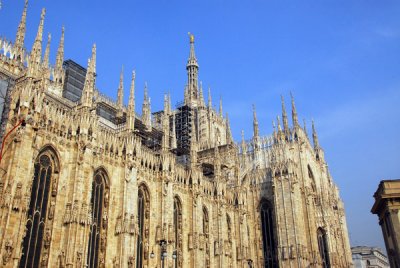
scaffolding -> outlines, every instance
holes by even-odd
[[[187,105],[179,106],[175,118],[175,122],[177,145],[177,151],[179,155],[184,154],[188,154],[190,150],[191,139],[193,135],[192,119],[194,115],[194,110]]]

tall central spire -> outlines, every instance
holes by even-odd
[[[187,70],[188,79],[187,86],[187,97],[185,100],[187,105],[191,104],[196,103],[196,102],[198,98],[198,70],[199,68],[195,54],[194,43],[194,35],[189,33],[190,45],[190,52],[189,57],[186,68]]]

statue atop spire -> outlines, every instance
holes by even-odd
[[[189,33],[190,45],[190,51],[189,58],[187,62],[187,66],[186,66],[188,78],[187,87],[188,92],[186,92],[187,96],[187,98],[185,98],[185,104],[188,105],[197,105],[198,95],[198,68],[199,68],[195,54],[194,43],[194,38],[193,34]]]
[[[127,130],[132,131],[134,130],[135,116],[135,75],[135,71],[132,71],[132,78],[131,83],[129,100],[128,104],[127,117]]]
[[[284,130],[285,134],[288,134],[289,130],[288,120],[286,110],[284,101],[284,97],[281,95],[282,112],[282,118]]]
[[[219,114],[222,118],[223,116],[223,111],[222,100],[222,96],[220,97],[219,108]]]
[[[292,113],[293,127],[297,127],[299,125],[298,121],[298,117],[295,105],[294,97],[293,97],[292,93],[290,93],[291,97]]]
[[[53,78],[59,88],[62,88],[64,79],[64,72],[63,68],[64,54],[64,32],[65,30],[63,26],[59,45],[57,52],[56,61]]]
[[[21,60],[19,61],[23,61],[23,57],[24,57],[23,53],[24,47],[24,43],[26,31],[26,20],[27,12],[28,0],[25,0],[24,8],[23,11],[20,23],[19,24],[16,36],[15,45],[15,46],[16,51],[15,58]]]
[[[211,110],[212,106],[212,101],[211,90],[209,86],[208,91],[208,108],[210,108]]]
[[[242,153],[244,156],[247,152],[247,148],[245,140],[244,130],[241,130],[241,147]]]
[[[95,87],[96,69],[96,44],[94,44],[92,48],[92,55],[91,59],[88,60],[88,65],[84,86],[82,93],[81,99],[81,103],[83,107],[91,107],[92,105],[94,91]]]
[[[229,117],[227,112],[226,115],[226,142],[227,144],[231,144],[233,141],[232,133],[231,131]]]
[[[29,55],[28,70],[28,76],[30,77],[34,77],[39,75],[40,73],[41,62],[42,50],[42,44],[43,32],[44,20],[46,11],[43,7],[41,14],[41,17],[37,33],[30,56]]]
[[[303,129],[306,137],[308,138],[308,133],[306,124],[306,120],[304,118],[303,120]]]
[[[259,127],[257,118],[256,109],[255,105],[253,103],[253,136],[254,138],[259,137]]]
[[[314,120],[312,120],[312,134],[314,146],[315,149],[318,149],[320,147],[319,144],[317,133],[315,127]]]
[[[122,65],[120,76],[118,91],[117,96],[117,105],[118,109],[117,113],[117,117],[120,118],[123,116],[123,93],[124,89],[123,84],[123,74],[124,68]]]
[[[48,69],[49,67],[49,63],[50,47],[51,39],[51,35],[49,32],[48,37],[48,38],[45,51],[43,59],[43,68],[44,68]]]
[[[144,99],[142,107],[142,121],[145,126],[147,131],[151,131],[152,126],[151,125],[151,113],[150,98],[148,97],[147,82],[145,83],[144,94]]]
[[[205,103],[204,98],[203,89],[202,82],[200,82],[200,87],[199,100],[199,104],[201,107],[205,107]]]
[[[50,68],[49,64],[50,50],[51,39],[51,35],[49,32],[45,51],[43,59],[42,68],[42,78],[49,80],[50,78]]]

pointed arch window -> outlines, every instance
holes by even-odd
[[[174,202],[174,217],[173,221],[174,225],[175,245],[176,254],[177,258],[175,260],[175,267],[182,267],[182,260],[183,262],[182,255],[183,254],[182,247],[182,205],[178,197],[176,196],[175,195]]]
[[[87,267],[93,268],[105,265],[105,258],[106,248],[107,234],[108,212],[107,214],[109,199],[109,191],[108,186],[106,182],[108,181],[106,173],[102,170],[98,170],[95,174],[93,178],[92,186],[91,203],[91,210],[92,220],[89,231],[89,239],[88,248],[87,263]]]
[[[330,268],[331,266],[330,267],[329,251],[327,241],[327,236],[325,230],[321,228],[318,228],[317,232],[317,236],[318,244],[320,255],[322,262],[322,267],[325,268]]]
[[[55,199],[57,192],[57,187],[59,167],[59,162],[55,152],[51,149],[46,149],[39,154],[35,161],[34,168],[34,175],[31,188],[31,194],[29,208],[27,214],[26,232],[22,242],[22,254],[19,267],[32,267],[47,266],[49,255],[52,228],[51,228],[55,207]]]
[[[148,248],[149,224],[150,202],[149,193],[147,187],[143,184],[139,186],[138,193],[138,202],[137,206],[138,212],[138,230],[136,262],[136,268],[140,268],[144,267],[147,263],[148,255],[147,257]]]
[[[264,267],[267,268],[278,268],[277,253],[277,249],[275,239],[275,234],[273,216],[273,211],[272,206],[267,200],[263,200],[260,205],[262,239],[263,245]]]

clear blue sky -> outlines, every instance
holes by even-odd
[[[147,81],[154,111],[162,109],[162,94],[171,91],[173,103],[182,100],[186,76],[185,64],[189,53],[187,32],[195,33],[196,52],[200,67],[200,75],[204,88],[211,86],[214,104],[218,105],[219,96],[223,97],[224,111],[229,113],[234,137],[238,140],[243,128],[247,139],[252,135],[252,104],[256,104],[261,134],[271,134],[271,122],[280,112],[280,93],[285,96],[288,109],[290,90],[294,94],[300,118],[306,118],[309,126],[311,118],[315,119],[318,132],[333,178],[339,186],[346,208],[351,244],[385,247],[377,217],[370,213],[374,193],[381,179],[400,178],[400,109],[400,1],[219,1],[115,1],[71,0],[65,1],[31,0],[29,6],[26,45],[30,51],[36,32],[42,7],[47,7],[45,33],[52,32],[51,57],[53,63],[63,24],[65,28],[65,58],[71,58],[86,67],[93,42],[97,43],[97,87],[115,99],[121,65],[125,66],[125,90],[128,91],[131,71],[135,67],[137,74],[137,111],[141,106],[144,82]],[[0,13],[0,34],[14,41],[23,6],[23,0],[0,0],[3,4]]]

